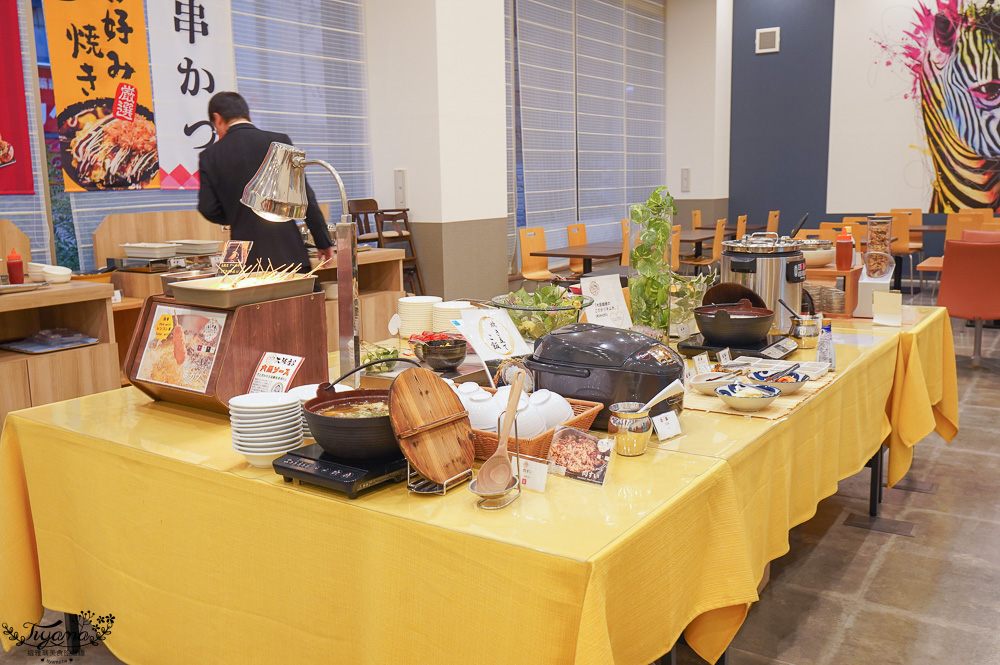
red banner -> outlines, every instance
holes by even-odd
[[[20,36],[16,0],[0,0],[0,79],[0,132],[0,195],[21,194],[33,194],[34,190],[22,61]]]

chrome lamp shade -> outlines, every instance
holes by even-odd
[[[304,170],[305,152],[290,145],[274,142],[270,146],[267,154],[257,172],[244,189],[241,202],[265,220],[273,222],[284,222],[305,217],[307,208],[307,199]]]

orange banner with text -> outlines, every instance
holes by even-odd
[[[159,188],[159,171],[143,0],[43,0],[65,186],[68,191]]]

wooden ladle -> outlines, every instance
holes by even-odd
[[[499,436],[498,446],[493,455],[484,462],[477,477],[477,491],[484,494],[498,494],[506,491],[513,477],[507,450],[508,438],[517,413],[517,408],[525,377],[525,370],[518,369],[511,386],[507,407]]]

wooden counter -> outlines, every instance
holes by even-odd
[[[64,284],[57,284],[35,291],[0,296],[0,338],[7,340],[28,336],[43,329],[63,327],[73,329],[100,340],[94,345],[42,354],[28,354],[0,350],[0,421],[11,411],[113,389],[120,387],[118,356],[110,299],[114,288],[109,284],[72,281]]]

